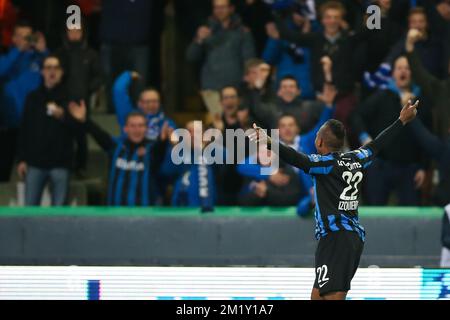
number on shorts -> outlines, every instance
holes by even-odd
[[[329,278],[327,277],[328,269],[327,265],[322,265],[324,266],[318,267],[316,270],[317,275],[318,273],[318,277],[317,279],[319,285],[322,283],[329,281]]]

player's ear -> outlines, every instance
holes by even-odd
[[[322,147],[323,145],[323,139],[320,137],[318,137],[317,141],[317,145],[318,147]]]

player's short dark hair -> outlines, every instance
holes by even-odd
[[[132,111],[128,113],[125,120],[125,124],[127,124],[129,119],[133,117],[142,117],[145,121],[147,124],[147,118],[143,112],[139,111],[135,110],[137,111]]]
[[[343,123],[339,121],[334,119],[329,119],[324,125],[327,129],[322,138],[324,139],[325,143],[329,148],[333,150],[338,151],[342,149],[344,145],[346,135],[346,131],[345,127]]]

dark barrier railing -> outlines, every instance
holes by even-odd
[[[0,265],[149,265],[228,266],[232,265],[275,266],[291,266],[312,267],[314,260],[314,252],[317,242],[314,237],[314,220],[311,216],[305,219],[297,217],[294,208],[253,208],[219,207],[212,212],[202,214],[198,208],[118,208],[96,207],[66,207],[62,208],[0,208]],[[387,267],[410,267],[414,266],[435,267],[439,266],[441,221],[444,209],[438,208],[361,207],[360,219],[367,232],[365,248],[360,266],[377,265]]]

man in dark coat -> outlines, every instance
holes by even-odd
[[[103,81],[101,64],[97,52],[88,46],[87,39],[87,34],[86,30],[83,26],[81,29],[67,29],[63,42],[63,46],[58,49],[56,53],[60,59],[65,71],[65,79],[67,91],[69,98],[78,101],[84,100],[87,103],[89,103],[91,95],[99,89]],[[77,172],[86,168],[88,150],[86,134],[82,132],[77,137],[77,143],[78,147],[75,156],[75,168]]]

